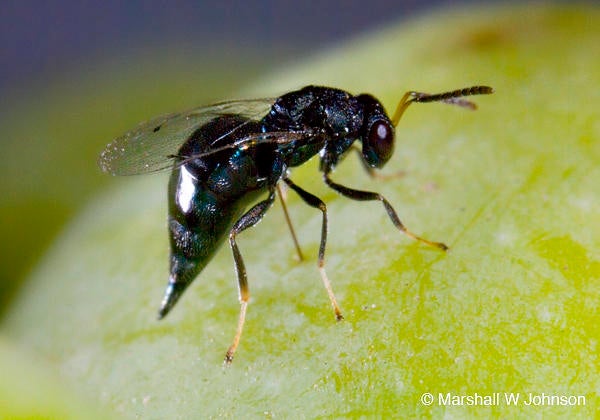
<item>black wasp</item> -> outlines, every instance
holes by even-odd
[[[343,196],[359,201],[380,200],[396,228],[412,238],[445,251],[446,245],[418,237],[405,227],[388,201],[378,193],[353,189],[333,181],[330,176],[334,168],[350,149],[357,150],[368,173],[374,175],[373,168],[382,168],[393,154],[396,125],[409,105],[416,102],[444,102],[474,109],[475,105],[461,97],[493,93],[490,87],[478,86],[437,94],[407,92],[400,101],[391,120],[378,99],[368,94],[354,95],[339,89],[315,86],[308,86],[277,98],[225,102],[184,112],[162,116],[142,124],[109,144],[100,157],[99,164],[103,171],[116,175],[131,175],[172,169],[169,186],[170,277],[159,313],[161,319],[170,311],[186,288],[204,268],[227,237],[233,254],[238,279],[241,308],[235,337],[225,356],[225,363],[231,363],[241,336],[249,297],[246,269],[236,241],[238,234],[259,222],[279,194],[278,184],[281,180],[306,203],[322,212],[322,226],[318,262],[318,267],[337,319],[343,318],[324,268],[324,258],[327,235],[327,213],[325,203],[293,182],[289,177],[289,168],[299,166],[318,153],[323,182]],[[357,141],[362,142],[362,151],[353,144]]]

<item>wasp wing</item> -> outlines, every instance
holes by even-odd
[[[177,165],[182,165],[194,160],[207,157],[229,149],[240,149],[244,150],[260,144],[273,144],[284,145],[299,141],[306,145],[311,143],[322,144],[324,139],[322,135],[309,130],[299,131],[279,131],[250,133],[240,138],[234,142],[219,146],[218,141],[223,138],[229,135],[237,129],[237,127],[219,138],[213,141],[210,150],[200,153],[194,154],[190,156],[182,155],[176,155],[172,157],[177,159]]]
[[[98,163],[102,170],[113,175],[131,175],[155,172],[171,168],[178,151],[182,145],[194,131],[213,119],[226,114],[235,114],[254,120],[262,118],[268,111],[276,99],[270,98],[261,99],[230,101],[193,109],[184,112],[163,115],[142,123],[110,143],[100,155]],[[250,138],[250,143],[257,140]]]

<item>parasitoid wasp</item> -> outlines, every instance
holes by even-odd
[[[408,106],[414,103],[441,102],[476,109],[475,103],[462,99],[467,96],[493,93],[493,89],[487,86],[477,86],[436,94],[409,91],[403,96],[391,119],[378,99],[368,94],[353,95],[340,89],[317,86],[308,86],[276,98],[230,101],[158,117],[142,124],[111,142],[100,155],[99,165],[103,171],[115,175],[134,175],[172,169],[168,190],[169,203],[168,226],[170,237],[170,277],[159,312],[159,320],[167,315],[184,291],[209,262],[219,247],[227,237],[233,254],[239,289],[240,310],[236,333],[225,357],[225,363],[231,363],[242,334],[249,297],[249,291],[245,265],[237,244],[237,234],[259,222],[281,192],[278,182],[283,182],[308,205],[322,212],[322,225],[318,261],[318,268],[337,320],[343,317],[325,271],[324,260],[327,237],[327,209],[323,201],[294,183],[289,176],[289,169],[301,165],[317,154],[320,160],[319,170],[326,185],[345,197],[360,201],[381,201],[394,226],[413,239],[445,251],[448,246],[419,237],[406,228],[389,202],[381,194],[347,187],[332,180],[331,174],[335,167],[350,150],[358,150],[364,166],[371,176],[388,162],[394,152],[395,128]],[[286,216],[299,256],[300,251],[286,212]],[[362,144],[362,151],[354,145],[357,140]]]

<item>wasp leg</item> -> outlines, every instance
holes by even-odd
[[[329,178],[329,172],[323,172],[323,181],[330,187],[342,195],[351,199],[359,201],[372,201],[377,200],[382,202],[390,219],[397,228],[412,239],[419,241],[429,246],[435,247],[445,251],[449,250],[448,246],[440,242],[434,242],[420,237],[409,231],[400,220],[396,212],[388,201],[381,194],[373,192],[352,189],[336,183]]]
[[[323,217],[320,244],[318,258],[318,266],[322,279],[324,285],[326,289],[334,311],[337,320],[339,321],[343,319],[341,312],[326,273],[324,266],[324,259],[327,237],[327,211],[325,203],[322,200],[299,187],[288,178],[283,178],[284,182],[302,198],[302,200],[310,206],[319,209],[322,213]]]
[[[295,230],[291,222],[287,208],[286,201],[284,197],[284,194],[281,187],[279,183],[277,185],[277,193],[280,199],[280,200],[284,214],[285,219],[290,231],[296,250],[299,260],[303,262],[304,258],[295,232]]]
[[[232,362],[234,354],[238,346],[242,334],[249,297],[250,296],[248,287],[246,270],[244,262],[237,245],[236,240],[237,234],[254,225],[260,221],[275,199],[275,191],[272,189],[268,198],[258,203],[249,210],[235,223],[230,232],[229,237],[230,246],[234,257],[235,267],[238,279],[239,293],[239,298],[241,306],[236,333],[232,344],[226,353],[224,363],[229,364]]]

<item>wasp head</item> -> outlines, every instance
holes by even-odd
[[[369,166],[378,168],[382,168],[392,156],[394,149],[394,144],[395,134],[393,125],[380,102],[372,96],[367,94],[362,94],[357,97],[358,101],[363,105],[363,112],[364,118],[361,130],[362,150],[363,157]]]

